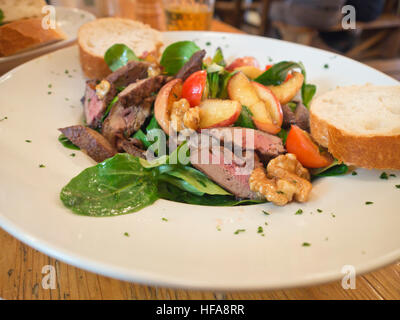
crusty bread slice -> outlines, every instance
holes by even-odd
[[[328,148],[329,152],[339,160],[347,164],[372,169],[400,169],[400,86],[394,86],[357,85],[346,87],[341,87],[317,97],[312,101],[310,109],[310,124],[312,137],[321,145]]]
[[[146,52],[153,52],[157,55],[162,43],[161,33],[140,22],[127,19],[111,17],[112,18],[103,18],[95,20],[84,25],[80,29],[78,35],[78,42],[80,50],[80,59],[82,68],[86,76],[91,79],[101,79],[105,77],[111,72],[104,60],[104,54],[112,45],[120,43],[124,44],[133,50],[135,54],[139,57]]]
[[[30,49],[53,42],[65,39],[64,33],[59,29],[43,29],[42,24],[42,18],[32,18],[26,19],[19,20],[0,26],[0,56],[8,56]]]
[[[0,0],[0,8],[3,12],[4,17],[3,20],[4,23],[15,21],[21,19],[27,18],[38,17],[42,16],[42,7],[46,5],[46,2],[43,0]]]

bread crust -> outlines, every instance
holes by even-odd
[[[88,52],[79,44],[80,62],[83,71],[86,77],[90,79],[94,79],[99,80],[103,79],[112,72],[109,68],[105,61],[103,57],[96,56]]]
[[[60,29],[43,29],[42,26],[41,18],[32,18],[20,20],[6,24],[0,27],[0,56],[9,56],[20,52],[29,49],[45,44],[65,39],[65,36]]]
[[[311,109],[310,120],[311,135],[318,143],[327,148],[332,155],[340,161],[347,164],[370,169],[392,169],[396,170],[400,169],[400,135],[378,135],[364,136],[351,134],[335,127],[324,120],[313,114]]]

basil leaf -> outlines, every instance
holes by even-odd
[[[222,50],[220,47],[218,47],[212,60],[212,63],[214,63],[223,67],[227,66],[226,65],[226,62],[225,62]]]
[[[188,192],[183,191],[175,186],[164,182],[158,185],[158,195],[160,198],[172,201],[190,204],[196,205],[213,206],[227,206],[246,205],[264,203],[266,200],[252,200],[248,199],[242,200],[238,200],[233,196],[215,195],[211,195],[205,194],[201,196]]]
[[[186,181],[169,175],[163,175],[159,177],[160,182],[161,181],[166,182],[169,184],[179,188],[180,190],[179,192],[185,191],[195,195],[198,196],[202,196],[205,194],[202,192],[200,192],[194,187]]]
[[[104,217],[105,216],[114,216],[134,212],[152,204],[158,199],[157,190],[157,181],[151,172],[143,168],[140,164],[138,158],[128,154],[117,154],[117,155],[83,171],[69,182],[61,191],[60,197],[63,204],[74,212],[81,215]]]
[[[139,59],[131,49],[127,46],[123,44],[116,44],[112,46],[106,51],[106,52],[104,56],[105,61],[109,67],[113,72],[120,68],[124,66],[130,61],[139,61]]]
[[[60,134],[58,138],[58,141],[65,147],[69,149],[76,150],[80,150],[80,148],[72,143],[64,134]]]
[[[252,112],[245,106],[242,106],[241,112],[237,120],[234,125],[235,127],[239,127],[255,129],[255,126],[252,120],[252,116],[253,116]]]
[[[191,57],[194,53],[200,50],[200,49],[194,42],[190,41],[180,41],[172,44],[167,47],[164,51],[162,55],[160,63],[164,68],[165,72],[170,75],[175,75]]]
[[[269,69],[255,79],[253,80],[260,83],[264,85],[274,85],[274,86],[282,84],[285,80],[289,71],[295,68],[301,68],[299,64],[295,62],[287,61],[283,61],[276,64],[275,64]]]

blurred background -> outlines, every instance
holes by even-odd
[[[245,33],[276,38],[320,48],[345,55],[368,64],[400,80],[400,0],[48,0],[50,4],[81,8],[90,11],[99,17],[116,15],[142,21],[159,30],[210,30],[221,31],[214,24],[218,22],[231,26]],[[354,7],[355,16],[351,16],[352,8],[345,10],[349,4]],[[342,26],[352,26],[356,28],[345,30]]]

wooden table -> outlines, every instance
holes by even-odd
[[[211,299],[215,300],[228,299],[400,299],[400,262],[368,274],[356,278],[356,289],[343,290],[340,281],[332,283],[313,287],[284,290],[248,292],[227,292],[221,293],[208,291],[176,290],[136,284],[112,279],[76,268],[49,257],[27,246],[0,229],[0,296],[4,299],[141,299]],[[56,289],[42,289],[42,268],[46,265],[54,266],[56,271]],[[213,21],[212,30],[226,32],[242,32],[218,21]]]

